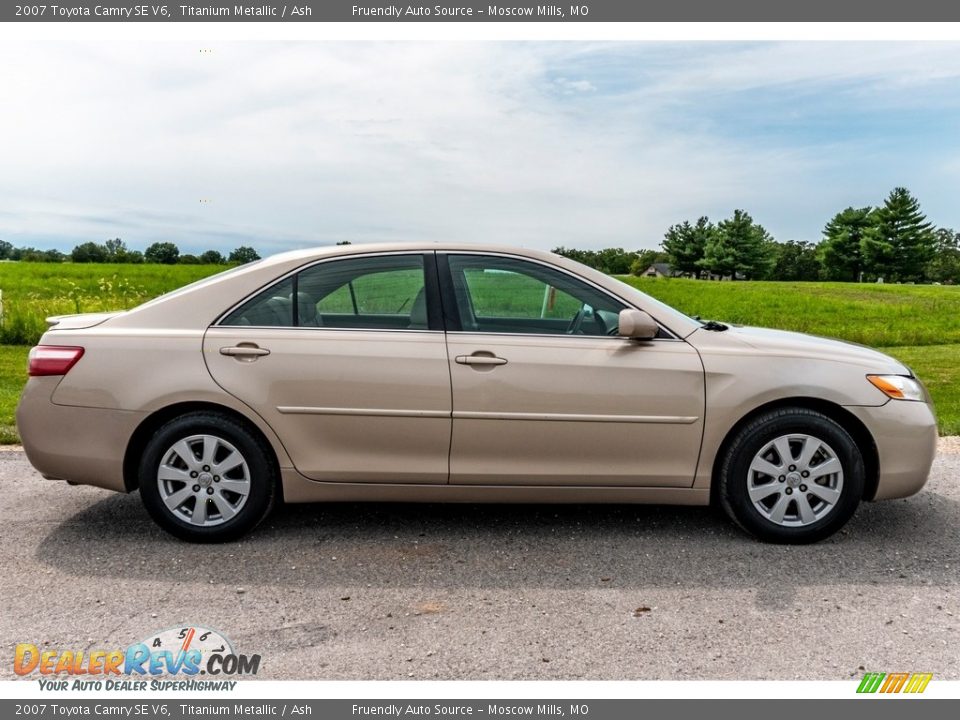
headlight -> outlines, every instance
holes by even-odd
[[[923,388],[916,379],[899,375],[867,375],[867,380],[882,392],[890,398],[898,400],[925,401]]]

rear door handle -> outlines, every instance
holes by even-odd
[[[219,351],[221,355],[229,356],[250,357],[265,356],[270,354],[270,350],[253,345],[239,345],[241,346],[222,347]]]
[[[486,355],[462,355],[456,356],[455,360],[458,364],[469,365],[481,365],[490,366],[507,364],[507,360],[499,357]]]

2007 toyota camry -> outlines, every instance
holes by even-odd
[[[237,538],[258,525],[279,498],[287,502],[364,500],[397,501],[719,504],[738,525],[764,540],[798,543],[823,539],[846,523],[861,501],[905,497],[917,492],[926,480],[936,448],[936,425],[927,391],[908,367],[872,349],[806,335],[697,321],[591,268],[545,252],[461,244],[415,245],[339,246],[287,253],[219,274],[125,312],[56,317],[29,359],[29,378],[17,412],[18,425],[29,460],[44,476],[126,492],[138,489],[147,510],[162,527],[186,541],[221,541]]]

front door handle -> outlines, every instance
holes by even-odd
[[[222,347],[219,351],[221,355],[239,357],[252,357],[265,356],[270,354],[270,350],[251,344],[249,345],[243,345],[226,347]]]
[[[489,355],[462,355],[456,356],[455,360],[458,364],[469,365],[478,365],[487,366],[504,365],[508,362],[506,359]]]

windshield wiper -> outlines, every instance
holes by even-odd
[[[702,321],[702,329],[712,331],[722,332],[728,329],[728,325],[722,323],[717,321],[711,320],[706,321]]]

